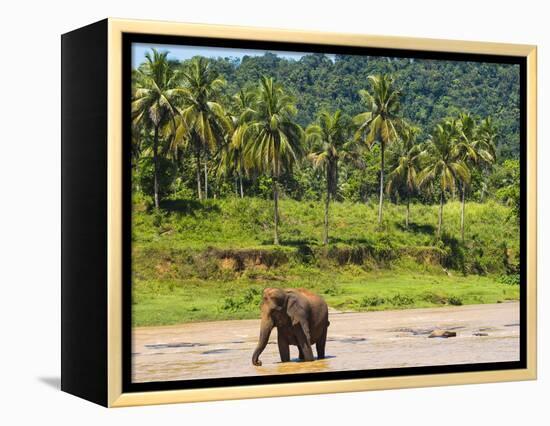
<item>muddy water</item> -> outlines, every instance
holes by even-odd
[[[512,302],[492,305],[473,305],[456,307],[360,313],[331,313],[326,352],[328,358],[311,362],[297,362],[298,352],[296,347],[291,347],[292,363],[280,363],[276,340],[276,328],[272,333],[269,344],[260,358],[263,365],[257,368],[251,364],[251,358],[259,333],[259,320],[248,320],[196,323],[173,326],[135,328],[133,335],[133,382],[160,381],[279,374],[404,367],[434,365],[512,361],[519,360],[519,303]],[[429,333],[436,328],[455,331],[458,336],[450,338],[428,338]]]

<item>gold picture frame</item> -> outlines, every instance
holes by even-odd
[[[246,27],[116,19],[109,18],[105,21],[107,53],[107,127],[106,168],[107,172],[106,261],[107,290],[106,305],[107,320],[106,341],[106,405],[110,407],[282,396],[375,390],[523,380],[535,380],[537,375],[537,309],[537,269],[537,195],[536,188],[537,150],[536,146],[537,116],[537,46],[526,45],[431,39],[268,29]],[[122,266],[123,216],[122,212],[123,176],[121,168],[123,161],[123,72],[123,35],[127,33],[174,36],[202,37],[243,40],[349,46],[441,52],[512,56],[525,58],[527,66],[526,138],[527,142],[527,259],[526,270],[527,274],[526,299],[527,306],[526,369],[500,370],[337,380],[173,390],[134,392],[123,392],[123,334],[122,311],[123,297]]]

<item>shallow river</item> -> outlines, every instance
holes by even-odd
[[[247,320],[195,323],[172,326],[135,328],[133,336],[133,382],[180,380],[260,375],[388,368],[433,365],[512,361],[519,360],[519,302],[499,304],[359,313],[345,313],[331,312],[326,351],[327,359],[310,362],[297,362],[298,352],[296,347],[291,346],[292,363],[280,363],[276,339],[276,328],[271,335],[270,342],[261,356],[262,366],[257,368],[251,364],[251,358],[259,333],[259,320]],[[435,329],[455,331],[458,336],[449,338],[428,338],[429,333]]]

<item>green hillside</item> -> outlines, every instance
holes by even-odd
[[[361,112],[362,105],[358,92],[367,86],[368,76],[374,74],[392,74],[398,83],[398,87],[404,95],[401,102],[404,117],[419,126],[424,132],[422,137],[426,137],[436,123],[461,111],[468,111],[479,117],[492,116],[500,135],[497,146],[499,160],[519,157],[519,124],[520,74],[518,65],[366,56],[336,55],[333,60],[324,54],[307,55],[296,61],[268,53],[262,56],[246,57],[241,60],[219,58],[210,60],[212,64],[228,82],[224,91],[229,97],[240,89],[254,84],[263,75],[270,75],[285,86],[296,97],[297,121],[304,127],[315,120],[319,111],[325,109],[332,111],[338,109],[352,117]]]

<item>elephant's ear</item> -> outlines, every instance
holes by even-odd
[[[302,322],[306,317],[306,312],[305,308],[301,303],[297,295],[293,293],[289,293],[287,300],[287,313],[291,319],[292,325],[296,325]]]

